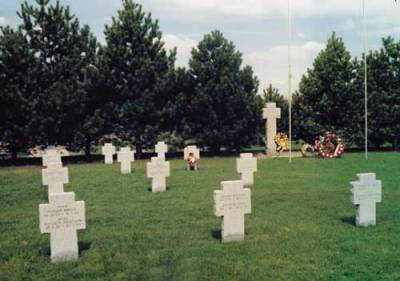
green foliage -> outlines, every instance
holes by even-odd
[[[261,101],[257,95],[258,81],[250,66],[241,67],[242,63],[242,54],[236,50],[234,44],[226,39],[221,32],[215,31],[210,34],[206,35],[196,48],[192,50],[192,56],[189,62],[189,72],[192,83],[192,90],[186,95],[187,113],[187,125],[190,131],[190,138],[196,139],[200,145],[206,146],[216,151],[223,147],[230,149],[237,149],[255,142],[259,128],[261,113]]]
[[[312,142],[315,138],[323,132],[328,131],[334,132],[344,138],[347,143],[353,143],[362,126],[360,115],[362,111],[363,99],[361,95],[356,91],[354,91],[353,82],[355,78],[355,73],[350,54],[347,50],[341,38],[337,38],[334,33],[328,41],[326,48],[321,52],[315,60],[311,69],[302,77],[299,88],[299,92],[294,96],[293,118],[295,127],[294,132],[297,138]]]
[[[32,92],[33,100],[29,106],[33,113],[29,124],[34,144],[69,144],[74,142],[75,136],[85,117],[84,111],[86,98],[84,79],[86,66],[93,60],[93,51],[94,39],[90,32],[88,27],[80,28],[78,19],[70,13],[69,7],[62,7],[58,1],[53,5],[49,5],[49,0],[37,0],[37,6],[32,6],[26,2],[21,5],[21,11],[17,13],[22,20],[20,28],[28,42],[29,52],[35,56],[34,62],[29,68],[29,80],[28,84]]]
[[[47,189],[41,185],[41,167],[20,167],[0,168],[0,280],[80,281],[103,280],[175,280],[217,281],[334,280],[400,280],[399,264],[398,266],[400,221],[398,217],[400,196],[398,185],[399,171],[399,155],[395,153],[371,153],[369,161],[365,161],[362,154],[345,154],[343,158],[335,161],[326,161],[319,159],[294,159],[292,165],[285,159],[259,160],[252,196],[252,213],[245,217],[246,233],[244,242],[222,245],[220,241],[221,220],[213,215],[212,195],[223,180],[240,178],[235,172],[236,158],[202,158],[199,172],[186,172],[184,160],[171,160],[171,177],[167,179],[168,192],[154,195],[148,190],[151,185],[145,174],[146,161],[134,161],[133,166],[134,173],[121,176],[118,163],[107,167],[102,163],[69,165],[70,181],[64,190],[76,192],[76,200],[86,200],[87,229],[78,231],[81,254],[79,261],[55,264],[50,262],[49,234],[40,234],[38,226],[38,204],[48,202]],[[356,179],[356,174],[362,171],[375,171],[384,186],[384,201],[377,205],[377,226],[361,229],[353,226],[356,210],[350,201],[349,182]]]
[[[118,16],[113,18],[111,25],[105,27],[106,46],[102,47],[100,51],[100,61],[108,96],[105,114],[109,115],[108,128],[110,133],[115,133],[123,139],[137,145],[150,144],[154,143],[161,130],[159,126],[163,115],[167,95],[164,91],[170,71],[174,67],[175,51],[168,55],[161,39],[162,34],[159,28],[158,21],[152,19],[151,15],[144,12],[141,5],[134,3],[130,0],[124,0],[122,9],[118,11]]]
[[[400,80],[399,76],[400,70],[400,42],[396,42],[393,38],[388,37],[382,40],[383,46],[380,50],[369,53],[367,58],[368,66],[368,102],[369,136],[370,144],[378,148],[386,142],[390,142],[396,149],[400,140]],[[364,90],[364,62],[355,60],[358,66],[358,74],[356,84],[361,85],[359,89]]]
[[[277,128],[278,132],[281,132],[287,134],[289,133],[289,103],[287,99],[282,95],[280,93],[278,89],[273,87],[270,83],[269,87],[263,90],[263,103],[265,104],[269,102],[275,102],[277,106],[281,109],[281,117],[282,118],[277,121]]]
[[[27,47],[28,42],[19,30],[14,30],[9,27],[2,27],[0,30],[0,139],[12,153],[15,158],[16,153],[27,148],[31,142],[29,123],[33,114],[30,105],[33,101],[31,93],[32,89],[29,84],[30,78],[29,68],[33,61],[33,57]]]

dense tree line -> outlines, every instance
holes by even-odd
[[[175,67],[176,50],[165,50],[158,21],[131,0],[122,0],[122,7],[105,28],[105,45],[99,44],[87,25],[82,25],[69,9],[57,1],[52,5],[49,0],[37,0],[35,5],[24,3],[18,13],[21,23],[15,28],[4,26],[0,28],[0,142],[16,156],[17,152],[39,145],[64,145],[73,149],[85,149],[86,153],[106,136],[111,136],[126,144],[135,145],[140,153],[142,148],[151,146],[162,137],[183,146],[183,140],[189,140],[214,151],[224,148],[234,150],[260,142],[264,133],[261,111],[264,103],[272,101],[282,108],[282,117],[278,125],[279,132],[288,132],[288,102],[272,85],[264,90],[264,96],[257,95],[259,83],[251,67],[243,65],[242,56],[233,43],[225,38],[221,32],[214,31],[206,35],[193,50],[187,68]],[[351,57],[342,40],[334,34],[302,79],[293,99],[294,138],[310,142],[324,131],[333,131],[341,135],[350,144],[362,144],[364,123],[363,60]],[[400,78],[400,43],[391,38],[384,38],[382,50],[367,53],[369,73],[369,110],[371,144],[378,147],[389,141],[396,148],[400,135]]]
[[[252,144],[257,138],[261,103],[257,94],[258,82],[250,66],[242,66],[242,54],[236,50],[234,44],[217,31],[205,36],[203,41],[193,51],[188,69],[175,67],[176,50],[167,51],[164,45],[158,21],[153,19],[150,13],[143,11],[142,6],[130,0],[123,0],[123,5],[110,24],[105,26],[105,45],[98,44],[88,26],[82,26],[74,15],[57,1],[52,5],[49,0],[36,0],[36,6],[25,2],[18,13],[22,23],[16,28],[2,27],[0,31],[0,140],[15,156],[17,152],[38,145],[65,145],[69,148],[83,149],[89,154],[91,145],[98,143],[104,135],[113,136],[123,143],[136,145],[138,152],[143,147],[152,145],[162,136],[179,135],[181,139],[193,139],[199,145],[215,150],[223,148],[236,149]]]
[[[295,138],[310,142],[317,136],[325,131],[335,132],[342,137],[348,145],[364,146],[364,118],[365,114],[364,105],[364,57],[360,59],[351,57],[342,40],[334,34],[329,39],[325,49],[320,52],[312,66],[302,78],[298,91],[294,96],[293,105],[294,119],[294,130]],[[389,37],[382,40],[384,46],[379,50],[367,54],[368,76],[368,95],[369,145],[378,148],[388,142],[396,150],[400,137],[400,93],[399,89],[400,75],[400,43]]]

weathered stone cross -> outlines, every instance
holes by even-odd
[[[52,262],[68,261],[78,259],[78,243],[77,230],[86,228],[85,213],[85,202],[81,201],[75,202],[75,195],[73,192],[65,193],[50,194],[49,199],[49,204],[39,204],[40,228],[41,233],[50,233],[50,238],[51,258]]]
[[[158,192],[165,192],[166,190],[166,177],[170,177],[170,163],[165,161],[165,159],[157,157],[152,157],[150,163],[147,163],[147,176],[148,178],[152,178],[152,191],[153,193]]]
[[[155,152],[156,150],[157,156],[158,158],[165,159],[165,153],[169,152],[168,151],[168,146],[163,142],[158,142],[155,147]]]
[[[380,180],[376,180],[376,173],[368,173],[366,174],[358,174],[358,181],[351,182],[352,187],[351,191],[352,195],[352,203],[357,205],[356,222],[356,226],[363,226],[376,225],[376,203],[382,202],[382,184]]]
[[[274,139],[277,133],[277,122],[276,120],[281,118],[281,109],[276,107],[276,103],[267,103],[265,108],[263,110],[263,118],[266,119],[266,152],[268,156],[271,156],[276,155],[276,144]]]
[[[244,240],[244,214],[251,214],[251,191],[247,188],[243,188],[243,181],[226,181],[221,183],[221,190],[214,191],[214,214],[219,217],[223,217],[221,235],[223,243]]]
[[[241,180],[243,181],[245,187],[246,186],[252,186],[254,183],[254,174],[257,170],[257,160],[253,155],[252,153],[241,153],[239,159],[237,159],[237,172],[242,175],[241,176]]]
[[[105,164],[113,164],[113,156],[116,152],[115,146],[111,143],[105,143],[103,147],[102,148],[102,153],[105,157]]]
[[[64,167],[64,169],[60,163],[52,163],[48,164],[47,168],[42,170],[42,181],[43,185],[48,186],[48,196],[50,197],[51,194],[56,193],[63,193],[64,191],[64,184],[68,184],[69,183],[68,172],[68,168]]]
[[[62,166],[61,156],[59,152],[54,148],[49,148],[51,149],[46,149],[42,157],[42,162],[44,167],[48,166],[51,163],[61,164]]]
[[[132,150],[128,147],[123,147],[125,148],[121,148],[117,155],[118,161],[119,162],[121,163],[121,173],[123,174],[127,174],[131,173],[131,161],[132,163],[135,159],[134,158],[134,151],[130,151]]]

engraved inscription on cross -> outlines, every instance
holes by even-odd
[[[168,145],[163,142],[158,142],[155,147],[155,152],[156,150],[157,156],[158,158],[165,159],[165,155],[168,151]]]
[[[245,187],[246,186],[252,186],[254,183],[254,174],[257,170],[257,160],[253,155],[252,153],[241,153],[239,159],[237,159],[237,172],[242,175],[241,176],[241,180],[243,181]]]
[[[42,184],[46,186],[47,184],[48,188],[48,195],[55,193],[63,193],[64,191],[64,184],[68,184],[69,182],[68,172],[68,168],[64,167],[59,163],[50,163],[46,169],[42,169]]]
[[[42,162],[44,167],[46,167],[51,163],[61,164],[62,166],[61,156],[59,152],[54,148],[49,148],[51,149],[46,149],[46,150],[42,156]]]
[[[113,156],[116,152],[115,146],[111,143],[105,143],[103,147],[102,148],[102,153],[105,157],[105,164],[113,164]]]
[[[267,155],[271,156],[276,154],[276,144],[274,139],[277,133],[277,119],[281,119],[281,109],[276,107],[276,103],[267,103],[265,108],[263,110],[263,118],[266,119],[266,151]]]
[[[75,202],[75,195],[72,191],[67,193],[50,194],[49,199],[49,204],[39,204],[40,228],[40,233],[50,233],[50,238],[51,258],[52,262],[69,261],[79,259],[77,230],[84,229],[86,228],[85,214],[85,201],[79,201]]]
[[[214,191],[214,214],[219,217],[223,217],[221,233],[222,241],[224,243],[244,240],[244,216],[251,213],[251,191],[247,188],[243,188],[243,181],[226,181],[221,183],[221,190]]]
[[[130,151],[132,150],[128,147],[123,147],[125,148],[121,148],[117,155],[117,159],[121,164],[121,173],[123,174],[127,174],[131,173],[131,161],[132,163],[135,159],[134,158],[134,151]]]
[[[170,177],[170,163],[165,161],[164,159],[156,157],[152,157],[150,163],[147,163],[147,176],[148,178],[152,178],[152,191],[153,193],[158,192],[165,192],[166,190],[166,177]]]
[[[352,204],[357,205],[356,222],[356,226],[363,226],[376,225],[376,203],[382,202],[382,184],[380,180],[376,180],[376,173],[368,173],[366,174],[358,174],[358,181],[351,182],[352,189],[351,190],[351,194]]]

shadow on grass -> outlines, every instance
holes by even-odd
[[[93,243],[89,242],[81,241],[83,242],[78,242],[79,254],[79,256],[83,253],[89,250],[91,246],[91,244]],[[44,246],[42,246],[39,251],[39,254],[42,256],[50,257],[51,253],[50,246],[48,245]]]
[[[171,190],[169,186],[167,186],[166,189],[166,191],[170,191]],[[152,193],[152,189],[150,186],[147,190]],[[157,193],[164,193],[162,192],[154,192]]]
[[[221,234],[221,230],[219,229],[213,229],[215,230],[211,230],[211,237],[212,235],[213,239],[220,241],[221,241],[222,237]]]
[[[342,217],[341,220],[343,223],[351,224],[349,225],[356,226],[355,221],[355,220],[354,216],[345,216],[347,217]]]
[[[92,243],[90,242],[81,241],[83,242],[78,242],[79,248],[79,255],[80,255],[85,252],[89,250],[91,246]]]

